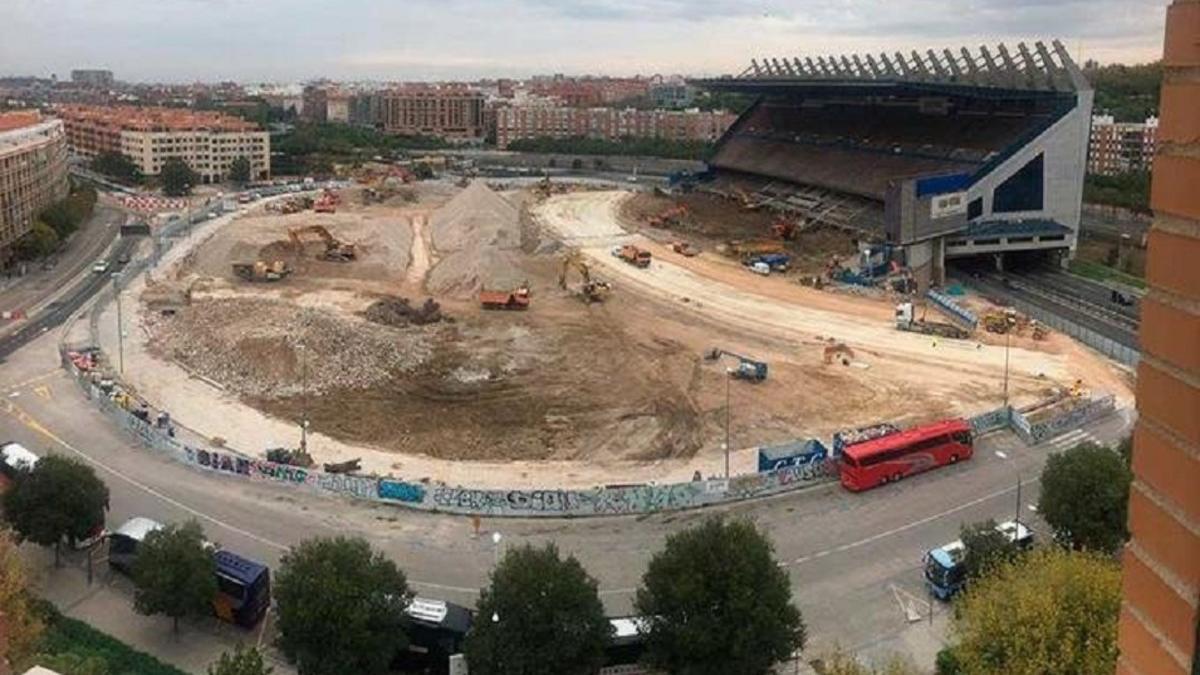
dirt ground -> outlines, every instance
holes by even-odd
[[[624,201],[620,214],[624,221],[643,230],[647,236],[663,243],[683,239],[703,250],[713,250],[731,240],[771,239],[771,225],[779,219],[770,209],[747,210],[733,201],[706,193],[694,192],[669,197],[649,192],[641,192]],[[792,240],[785,243],[785,249],[792,257],[790,275],[813,275],[824,270],[831,255],[850,256],[856,252],[857,241],[853,235],[833,227],[817,226],[797,233]],[[649,219],[679,204],[686,206],[689,212],[679,223],[668,228],[653,228],[646,225]]]
[[[810,290],[783,276],[758,277],[710,251],[688,259],[648,240],[657,260],[650,270],[638,270],[609,256],[607,247],[630,236],[619,224],[636,218],[647,198],[614,193],[573,193],[534,205],[531,223],[520,206],[474,186],[465,190],[424,190],[415,203],[400,200],[365,207],[350,195],[336,214],[273,215],[258,210],[233,221],[159,275],[142,299],[159,298],[164,287],[191,290],[191,301],[164,315],[154,303],[141,311],[147,350],[219,385],[246,405],[295,426],[306,416],[317,435],[411,464],[410,456],[503,463],[512,460],[681,463],[717,456],[727,428],[734,448],[830,434],[837,429],[885,420],[915,423],[999,406],[1000,353],[986,336],[978,343],[941,344],[893,330],[888,302]],[[1112,372],[1079,354],[1064,337],[1041,343],[1014,342],[1011,390],[1015,401],[1033,401],[1093,366],[1092,385],[1112,391]],[[562,245],[586,247],[597,275],[614,282],[615,292],[604,304],[588,305],[557,285]],[[359,261],[326,263],[287,245],[287,228],[317,223],[359,248]],[[524,313],[480,310],[474,292],[515,279],[529,283],[533,307]],[[380,300],[395,308],[401,296],[415,308],[431,297],[445,319],[424,325],[369,322],[367,309]],[[297,271],[281,282],[251,283],[234,277],[229,264],[263,257],[291,255]],[[703,358],[714,347],[768,361],[771,375],[761,384],[731,381],[725,371],[736,362]],[[822,361],[829,339],[844,340],[856,351],[850,365]],[[717,203],[708,237],[748,237],[725,224]],[[173,413],[186,424],[189,413],[176,402]],[[850,246],[847,235],[833,232],[835,245]],[[502,254],[503,281],[494,276],[498,253]],[[545,225],[556,219],[565,234]]]

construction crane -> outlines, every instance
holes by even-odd
[[[296,250],[298,257],[304,253],[304,236],[313,235],[320,239],[326,248],[319,257],[324,260],[334,262],[349,262],[356,259],[356,250],[354,244],[339,241],[324,227],[318,224],[299,228],[290,228],[287,233]]]
[[[576,269],[580,274],[582,281],[578,294],[586,303],[603,302],[611,292],[611,286],[608,282],[592,278],[589,267],[580,251],[572,250],[563,257],[559,278],[559,286],[563,289],[568,289],[567,276],[571,268]]]
[[[738,360],[738,367],[729,371],[731,377],[757,383],[767,380],[768,364],[764,362],[718,348],[714,348],[705,354],[706,359],[712,361],[718,360],[724,356],[732,357]]]

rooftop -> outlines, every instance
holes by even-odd
[[[8,112],[0,113],[0,132],[8,131],[34,125],[41,121],[41,114],[37,111],[14,111]]]
[[[59,114],[69,122],[87,122],[114,127],[130,131],[182,131],[199,130],[222,131],[252,131],[259,130],[258,126],[243,119],[219,112],[174,108],[126,106],[96,106],[64,105],[57,108]]]

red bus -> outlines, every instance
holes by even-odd
[[[962,419],[954,419],[909,429],[845,447],[839,462],[840,478],[842,485],[852,491],[861,491],[885,483],[897,481],[904,477],[971,457],[973,450],[972,430],[968,422]]]

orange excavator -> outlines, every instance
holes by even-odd
[[[647,225],[652,227],[667,228],[680,224],[682,220],[688,217],[689,211],[688,207],[682,203],[677,204],[647,219]]]
[[[349,262],[357,259],[355,244],[342,242],[334,237],[325,227],[318,225],[313,225],[299,228],[292,228],[288,230],[289,237],[295,248],[298,256],[303,255],[305,251],[305,239],[315,235],[324,245],[324,250],[318,257],[323,260],[333,262]]]

